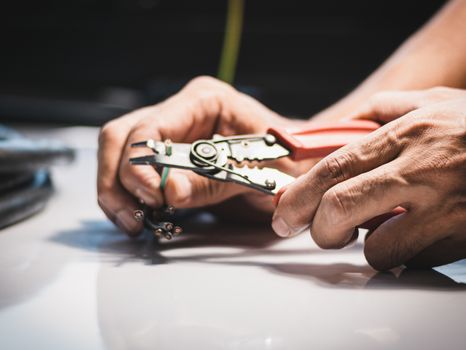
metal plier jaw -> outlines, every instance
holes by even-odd
[[[169,167],[192,170],[200,175],[216,180],[241,184],[269,194],[276,194],[279,189],[293,181],[294,177],[273,168],[254,166],[249,168],[246,163],[273,160],[284,157],[289,156],[290,151],[277,142],[277,138],[269,133],[263,136],[253,135],[247,135],[228,137],[217,135],[208,140],[199,140],[191,144],[164,142],[149,140],[133,144],[132,147],[146,147],[152,150],[153,154],[130,159],[131,164],[137,165],[142,164]]]

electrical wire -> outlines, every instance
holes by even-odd
[[[243,25],[244,4],[244,0],[229,0],[228,3],[227,17],[225,27],[225,31],[218,73],[217,77],[222,80],[230,84],[234,81],[241,40],[242,29]]]
[[[167,167],[163,167],[161,177],[160,189],[163,191],[165,189],[169,173],[169,168]]]
[[[218,73],[217,77],[222,80],[230,84],[234,81],[239,53],[243,25],[244,5],[244,0],[228,0],[228,7],[226,17],[225,32]],[[169,168],[165,167],[162,170],[160,187],[162,191],[165,189],[169,173]]]

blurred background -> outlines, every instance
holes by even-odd
[[[3,1],[0,6],[1,49],[0,60],[0,121],[15,122],[35,122],[89,125],[99,125],[132,109],[161,101],[178,90],[193,77],[203,74],[216,76],[219,70],[228,6],[228,0],[81,0],[71,1],[45,0],[39,1],[23,0],[19,1]],[[238,88],[252,95],[273,109],[286,115],[307,117],[327,106],[351,90],[374,69],[445,2],[440,0],[340,1],[301,1],[245,0],[244,5],[244,21],[234,84]]]

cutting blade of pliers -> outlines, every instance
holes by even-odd
[[[143,164],[191,170],[199,174],[218,181],[233,182],[241,184],[269,194],[275,194],[278,189],[293,181],[294,177],[272,168],[254,166],[250,167],[243,164],[255,161],[262,161],[278,159],[289,155],[289,150],[276,142],[276,138],[271,135],[260,136],[256,135],[248,135],[225,137],[216,135],[212,140],[199,140],[191,144],[165,142],[150,140],[139,142],[132,145],[134,147],[146,147],[152,150],[154,154],[130,159],[131,164],[138,165]]]
[[[139,157],[131,158],[130,163],[134,165],[155,165],[183,169],[194,170],[199,167],[191,162],[190,157],[191,144],[183,143],[176,143],[157,141],[150,139],[145,141],[135,143],[130,146],[135,147],[145,147],[152,150],[153,154]]]

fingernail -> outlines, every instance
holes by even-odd
[[[291,232],[290,228],[289,227],[286,223],[281,217],[277,216],[278,217],[273,218],[272,225],[272,227],[276,234],[282,237],[286,237],[290,236]]]
[[[173,176],[172,180],[175,185],[175,191],[178,198],[178,201],[183,202],[190,199],[192,195],[192,184],[188,177],[186,175],[178,173],[176,173],[171,176]]]
[[[115,224],[121,229],[129,234],[133,236],[140,232],[140,228],[141,230],[141,225],[134,217],[133,211],[128,208],[124,208],[117,212],[116,217]]]

